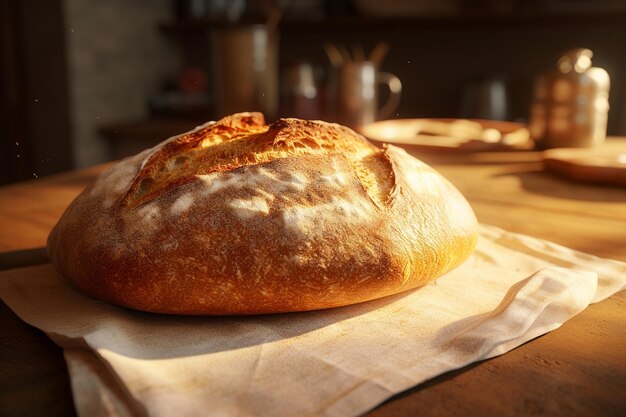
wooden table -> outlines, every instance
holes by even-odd
[[[626,292],[623,291],[598,304],[593,305],[558,329],[534,340],[504,355],[445,374],[393,398],[370,412],[367,416],[463,416],[468,415],[519,416],[523,415],[626,416]],[[480,221],[549,240],[596,255],[626,261],[626,189],[614,187],[576,184],[542,171],[541,153],[533,152],[514,153],[438,154],[419,154],[420,158],[434,166],[454,183],[469,199]],[[42,333],[20,321],[6,306],[2,305],[0,339],[1,386],[0,395],[0,416],[31,415],[62,416],[74,415],[68,377],[61,350]],[[0,253],[44,246],[50,229],[72,198],[104,168],[101,166],[0,188]],[[41,261],[41,252],[26,252],[25,263]],[[626,149],[626,139],[614,139],[611,144]],[[5,255],[0,261],[20,260],[14,254],[10,259]]]

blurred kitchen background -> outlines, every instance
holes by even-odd
[[[1,133],[0,184],[83,167],[123,157],[231,111],[264,110],[270,120],[284,115],[336,120],[336,60],[360,61],[374,55],[380,70],[394,74],[401,82],[401,99],[387,118],[450,117],[474,117],[527,122],[533,95],[533,83],[538,75],[554,68],[561,53],[572,48],[591,48],[594,66],[605,68],[611,78],[608,135],[626,135],[626,0],[293,0],[289,1],[235,0],[1,0]],[[387,99],[389,89],[379,88],[381,106]],[[248,109],[232,100],[254,100]]]

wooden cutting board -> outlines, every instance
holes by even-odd
[[[626,186],[626,146],[623,150],[610,148],[593,149],[585,148],[564,148],[552,149],[544,152],[543,159],[545,168],[550,171],[566,177],[577,182],[609,184],[615,185]]]

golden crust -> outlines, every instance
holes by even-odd
[[[474,249],[477,233],[475,216],[463,196],[437,172],[393,145],[380,150],[349,129],[325,122],[281,119],[267,127],[259,113],[241,113],[168,140],[107,170],[70,205],[49,236],[48,246],[52,262],[61,274],[89,295],[117,304],[145,311],[181,314],[253,314],[313,310],[362,302],[422,286],[461,263]]]

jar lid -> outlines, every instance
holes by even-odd
[[[593,57],[593,53],[590,49],[582,48],[577,48],[566,51],[559,59],[557,63],[557,66],[560,72],[565,73],[569,73],[573,71],[577,73],[583,73],[591,67],[592,63],[591,58]]]

